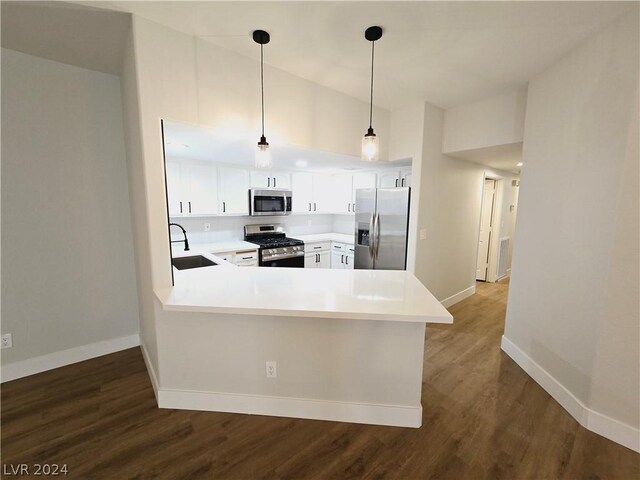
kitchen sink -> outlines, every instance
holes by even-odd
[[[195,256],[180,257],[172,258],[172,265],[176,267],[179,270],[183,270],[217,265],[216,263],[205,257],[200,255],[193,255]]]

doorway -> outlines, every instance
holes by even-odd
[[[480,225],[476,273],[476,280],[483,281],[487,281],[488,279],[492,242],[495,236],[494,232],[496,203],[496,188],[497,180],[485,177],[484,180],[483,195],[481,209]]]

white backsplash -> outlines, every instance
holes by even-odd
[[[332,232],[351,235],[355,235],[355,218],[353,215],[343,214],[344,215],[338,214],[333,215],[333,223]]]
[[[244,239],[244,226],[248,224],[275,223],[283,224],[287,235],[293,237],[297,235],[335,232],[340,233],[353,233],[354,217],[346,215],[294,215],[269,217],[271,216],[255,217],[245,216],[223,217],[172,217],[170,222],[179,224],[187,230],[188,239],[191,244],[222,242]],[[182,240],[182,235],[178,227],[172,227],[171,231],[173,240]],[[208,233],[204,231],[204,223],[211,223],[211,229]]]

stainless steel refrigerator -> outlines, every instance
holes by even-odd
[[[356,190],[355,254],[354,269],[406,270],[407,244],[410,201],[410,187],[398,188],[360,189]]]

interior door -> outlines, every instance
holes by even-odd
[[[410,188],[400,188],[378,189],[377,196],[377,216],[374,228],[375,250],[374,268],[384,270],[406,270],[407,241],[409,213]]]
[[[495,201],[495,180],[486,178],[484,183],[483,198],[481,209],[481,216],[479,238],[477,263],[476,280],[487,281],[487,276],[492,230],[492,220]]]

